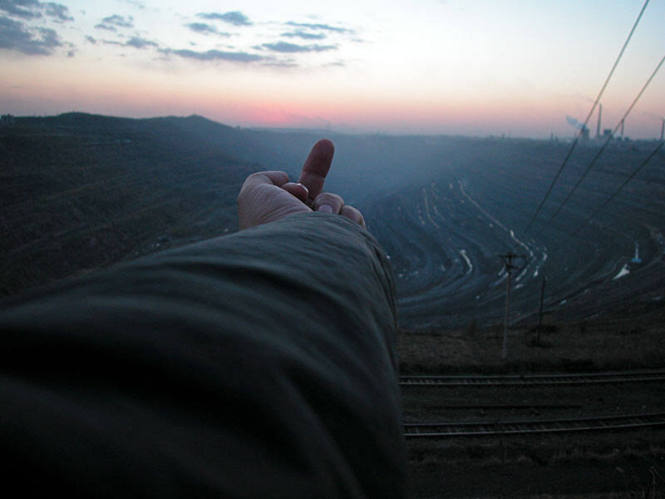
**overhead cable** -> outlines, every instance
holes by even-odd
[[[626,49],[635,31],[650,0],[645,0],[637,18],[634,23],[612,67],[595,100],[593,105],[586,118],[583,125],[580,129],[562,163],[551,183],[545,195],[541,201],[536,211],[525,228],[525,232],[529,230],[534,221],[535,221],[552,191],[561,174],[577,145],[580,137],[587,125],[596,108]]]
[[[549,219],[550,223],[561,211],[576,191],[579,186],[588,174],[607,147],[614,135],[631,112],[647,88],[662,66],[665,61],[665,55],[664,55],[654,70],[628,108],[611,133],[607,137],[603,145],[598,151],[572,189],[554,213]]]
[[[665,141],[660,141],[657,146],[640,164],[623,182],[615,192],[610,196],[600,205],[595,209],[592,213],[571,235],[575,236],[582,230],[608,205],[639,172],[645,167],[662,148],[665,144]]]

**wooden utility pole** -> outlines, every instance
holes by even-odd
[[[502,359],[506,360],[508,352],[508,333],[509,319],[510,305],[511,285],[512,273],[513,269],[518,268],[513,263],[514,259],[520,256],[511,252],[499,256],[503,259],[507,275],[507,286],[505,308],[504,327],[502,353]]]

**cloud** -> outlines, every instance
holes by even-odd
[[[297,38],[308,40],[321,40],[326,38],[328,36],[324,33],[310,33],[300,29],[292,32],[286,32],[281,34],[282,37]]]
[[[96,29],[101,29],[109,31],[116,32],[117,30],[115,27],[106,25],[101,23],[100,23],[96,25],[95,26]]]
[[[113,40],[101,40],[101,44],[110,45],[122,47],[129,47],[138,49],[142,49],[150,47],[157,47],[159,46],[156,42],[142,38],[143,37],[133,36],[128,41],[124,42]],[[98,41],[91,37],[86,37],[87,40],[94,44]]]
[[[225,37],[229,37],[230,35],[229,33],[223,32],[218,31],[216,27],[210,24],[202,23],[194,22],[196,23],[191,23],[184,25],[191,30],[197,33],[205,35],[212,34]]]
[[[0,49],[13,50],[28,55],[51,55],[57,47],[61,47],[63,44],[55,30],[41,27],[37,28],[33,28],[27,27],[24,23],[13,20],[6,17],[0,17]]]
[[[262,47],[275,52],[286,53],[296,53],[319,52],[328,51],[337,49],[337,45],[320,45],[316,44],[310,45],[299,45],[281,41],[274,43],[265,43],[260,46]]]
[[[142,10],[146,7],[144,2],[140,0],[120,0],[122,1],[137,8]]]
[[[117,28],[134,28],[133,20],[133,16],[129,16],[125,17],[116,14],[103,18],[101,22],[94,27],[97,29],[101,29],[114,32],[117,31]]]
[[[142,38],[143,37],[133,36],[123,45],[139,49],[143,49],[149,47],[158,47],[158,43]]]
[[[217,20],[225,22],[237,26],[248,26],[253,24],[246,15],[239,11],[231,11],[224,13],[201,13],[197,14],[197,17],[208,20]]]
[[[8,15],[25,19],[41,18],[41,14],[38,9],[39,2],[35,0],[0,0],[0,11],[4,12]]]
[[[333,32],[340,33],[354,33],[354,31],[350,29],[346,28],[333,26],[326,24],[322,24],[300,23],[291,21],[284,24],[290,26],[300,28],[304,28],[312,30],[320,30]]]
[[[40,18],[44,16],[50,17],[62,22],[67,21],[73,21],[73,17],[69,15],[69,8],[63,5],[51,2],[42,3],[37,0],[0,0],[0,11],[10,16],[28,20]]]
[[[86,41],[87,41],[93,45],[97,43],[97,40],[93,37],[88,35],[88,36],[85,37]]]
[[[125,45],[124,43],[119,41],[113,40],[108,40],[105,39],[101,40],[101,43],[105,45],[111,45],[115,46],[124,47]]]
[[[214,50],[210,50],[201,52],[185,49],[178,50],[170,49],[164,49],[160,51],[167,55],[172,54],[183,58],[201,61],[226,61],[242,63],[248,63],[262,61],[266,59],[265,57],[258,55],[245,52],[233,52]]]
[[[69,13],[68,7],[60,4],[52,3],[45,3],[45,10],[45,14],[50,17],[52,17],[62,22],[69,21],[73,21],[74,19]]]

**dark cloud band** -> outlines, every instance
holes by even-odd
[[[292,32],[286,32],[281,34],[282,37],[293,38],[300,38],[306,40],[321,40],[326,38],[328,36],[324,33],[315,33],[307,32],[300,29]]]
[[[197,14],[197,17],[208,20],[216,20],[228,23],[237,26],[249,26],[253,24],[246,15],[239,11],[231,11],[224,13],[217,13],[213,12],[209,13],[201,13]]]
[[[97,29],[101,29],[115,32],[119,28],[134,28],[133,17],[128,15],[127,17],[115,14],[110,16],[103,18],[101,22],[94,27]]]
[[[182,58],[203,61],[224,61],[244,63],[258,62],[265,60],[265,57],[258,55],[245,52],[232,52],[215,50],[201,51],[202,52],[185,49],[178,50],[170,49],[163,49],[161,52],[167,55],[175,55]]]
[[[158,44],[155,42],[138,36],[134,36],[129,39],[124,45],[128,47],[134,47],[132,48],[142,49],[150,47],[158,47]]]
[[[50,2],[41,2],[37,0],[0,0],[0,12],[4,13],[5,15],[21,19],[28,20],[36,19],[44,17],[48,17],[60,22],[73,21],[73,17],[70,15],[68,7],[61,4]]]
[[[299,28],[304,28],[312,30],[326,31],[338,33],[353,33],[353,30],[346,28],[334,26],[327,24],[298,23],[298,22],[291,21],[284,24],[288,26]]]
[[[297,53],[320,52],[335,50],[339,47],[335,45],[320,45],[316,44],[308,45],[299,45],[281,41],[274,43],[265,43],[260,46],[264,48],[275,52],[286,53]]]
[[[28,55],[49,55],[53,53],[55,49],[63,45],[62,41],[55,30],[43,27],[31,28],[21,22],[13,20],[7,17],[0,17],[0,49],[4,49],[16,51]]]
[[[212,25],[204,23],[195,22],[184,25],[192,31],[200,34],[207,35],[215,35],[225,37],[229,37],[230,35],[229,33],[218,31],[216,27]]]

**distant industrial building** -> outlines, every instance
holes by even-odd
[[[597,130],[596,128],[596,140],[607,140],[613,136],[613,130],[608,128],[602,129],[602,104],[600,102],[598,105]],[[622,119],[621,126],[621,136],[623,137],[624,124]],[[601,136],[601,129],[603,134]]]

